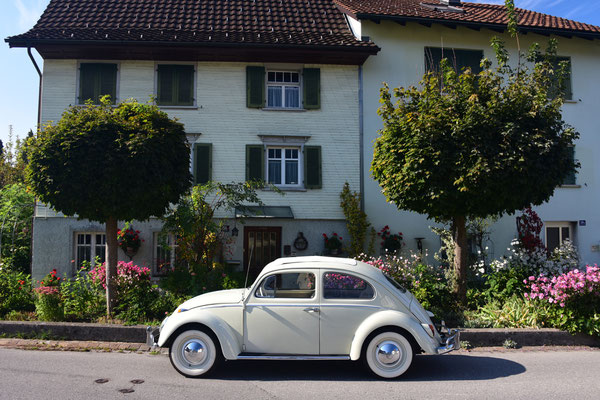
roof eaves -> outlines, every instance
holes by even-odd
[[[405,16],[381,14],[361,13],[357,13],[352,17],[358,20],[371,20],[376,21],[387,20],[404,23],[409,22],[414,22],[424,24],[431,24],[454,25],[463,26],[471,28],[485,28],[496,31],[501,32],[505,31],[507,27],[506,24],[501,24],[456,20],[432,18]],[[600,33],[583,31],[536,26],[530,26],[518,25],[518,31],[536,33],[546,35],[553,34],[562,36],[569,35],[591,40],[596,39],[600,39]]]

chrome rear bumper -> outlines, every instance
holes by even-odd
[[[146,329],[146,344],[152,348],[153,349],[154,349],[159,345],[157,345],[159,334],[159,329],[157,328],[153,328],[149,325]]]
[[[451,351],[460,349],[460,331],[457,329],[448,329],[446,333],[442,335],[442,339],[445,344],[437,348],[437,354],[443,354],[447,353]]]

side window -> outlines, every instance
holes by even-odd
[[[551,98],[555,97],[561,90],[564,94],[564,100],[573,100],[572,85],[572,66],[570,57],[560,56],[552,56],[549,60],[552,67],[555,72],[561,69],[562,63],[566,63],[566,75],[562,83],[562,87],[559,86],[559,83],[556,77],[552,77],[550,86],[549,95]],[[545,57],[539,57],[536,61],[543,61]]]
[[[425,47],[425,69],[429,72],[440,72],[440,64],[442,59],[448,59],[451,66],[455,69],[457,73],[461,73],[465,69],[469,67],[474,74],[481,72],[481,68],[480,63],[483,58],[483,50],[456,49],[452,48],[447,48]]]
[[[374,289],[369,283],[362,279],[352,275],[328,272],[323,275],[323,297],[326,299],[372,299],[374,296]]]
[[[109,63],[80,63],[79,70],[79,94],[78,103],[82,104],[91,99],[94,104],[99,104],[99,99],[105,95],[110,95],[112,104],[116,103],[117,69],[117,64]]]
[[[259,285],[255,293],[256,298],[313,298],[315,294],[315,275],[311,273],[281,273],[267,276]]]

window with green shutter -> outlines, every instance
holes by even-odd
[[[260,66],[246,66],[247,78],[247,108],[260,108],[264,107],[265,101],[265,68]]]
[[[117,71],[118,69],[117,64],[109,63],[80,63],[79,70],[79,94],[78,103],[82,104],[91,99],[94,104],[99,104],[99,99],[105,95],[110,95],[113,105],[116,101]]]
[[[564,94],[564,100],[573,100],[571,76],[572,75],[571,64],[571,58],[563,56],[550,56],[549,60],[552,68],[555,72],[555,76],[552,77],[552,83],[549,89],[549,97],[554,98],[559,92],[559,83],[556,74],[560,69],[563,64],[561,63],[566,63],[566,75],[562,82],[562,91]],[[538,62],[543,61],[543,56],[537,59]]]
[[[212,180],[212,144],[202,143],[195,143],[194,146],[194,160],[193,164],[194,178],[194,184],[204,184]]]
[[[305,109],[320,109],[320,69],[316,68],[303,68],[303,100]]]
[[[562,184],[563,185],[576,185],[576,173],[577,172],[573,171],[569,173],[569,174],[564,180]],[[575,148],[573,147],[569,147],[569,154],[571,162],[575,161]]]
[[[451,65],[459,74],[467,68],[471,69],[472,73],[476,74],[482,71],[480,64],[484,56],[482,50],[457,49],[452,48],[425,47],[425,68],[427,72],[440,72],[440,64],[442,59],[447,59]]]
[[[264,145],[246,145],[246,181],[254,180],[259,181],[264,181]]]
[[[193,65],[170,65],[162,64],[157,66],[157,103],[161,106],[194,106],[194,77],[195,73]]]
[[[318,189],[322,187],[322,173],[321,150],[321,146],[304,146],[304,177],[306,189]]]

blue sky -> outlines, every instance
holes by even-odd
[[[38,76],[27,54],[26,49],[9,49],[8,45],[2,41],[0,45],[0,71],[2,94],[0,98],[0,139],[5,142],[8,137],[9,125],[13,125],[13,133],[23,138],[29,130],[35,127],[37,115]],[[600,0],[515,0],[516,6],[600,26]],[[50,0],[3,0],[0,9],[0,35],[2,39],[12,35],[23,33],[33,26]],[[473,2],[502,4],[504,0],[470,0]],[[37,59],[41,67],[43,61],[37,55]]]

